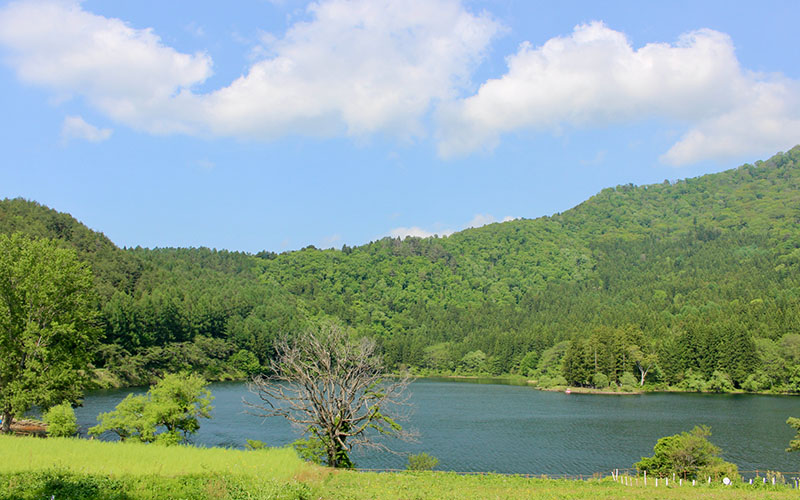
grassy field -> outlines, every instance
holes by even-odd
[[[417,473],[373,473],[350,471],[334,471],[302,462],[290,449],[274,449],[248,451],[216,448],[168,447],[131,443],[113,443],[72,439],[41,439],[0,436],[0,500],[67,499],[287,499],[569,499],[732,499],[797,498],[800,493],[787,487],[713,486],[684,487],[625,486],[607,479],[586,481],[523,478],[518,476],[488,475],[465,476],[439,472]]]

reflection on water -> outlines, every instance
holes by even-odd
[[[796,458],[784,451],[794,433],[785,422],[789,416],[800,416],[800,400],[795,397],[740,395],[650,394],[631,396],[601,396],[537,391],[528,387],[493,383],[457,383],[448,379],[420,379],[411,384],[414,413],[406,425],[419,431],[417,443],[392,443],[397,451],[415,453],[424,451],[440,459],[439,469],[462,471],[486,471],[545,474],[586,474],[631,466],[643,456],[652,454],[653,446],[658,438],[689,429],[698,424],[710,425],[713,433],[711,440],[724,450],[724,458],[737,464],[741,470],[768,469],[794,472],[799,467]],[[278,418],[264,419],[247,413],[243,398],[257,402],[242,382],[211,384],[214,399],[213,420],[201,422],[201,428],[194,438],[195,445],[243,448],[247,439],[261,440],[272,446],[284,446],[300,436],[286,422]],[[129,392],[145,392],[146,388],[94,391],[88,394],[82,407],[76,410],[82,430],[94,425],[98,414],[112,409]],[[407,458],[387,453],[368,452],[354,457],[358,466],[366,468],[404,468]]]

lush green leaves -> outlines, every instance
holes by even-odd
[[[90,434],[97,435],[110,431],[116,434],[123,440],[147,442],[157,442],[163,444],[174,444],[186,441],[188,437],[199,429],[199,418],[211,418],[211,392],[205,387],[209,384],[197,374],[168,374],[144,395],[129,394],[123,401],[119,403],[114,411],[103,413],[98,416],[99,424],[89,430]]]
[[[734,478],[739,475],[735,464],[726,462],[719,457],[720,449],[706,439],[712,434],[707,426],[697,426],[690,431],[659,439],[654,448],[654,456],[645,458],[634,465],[638,471],[661,477],[668,477],[674,474],[685,479],[704,478],[711,475],[715,480],[724,477]]]
[[[94,324],[95,315],[92,276],[88,268],[78,260],[74,250],[60,247],[52,240],[33,240],[19,233],[9,236],[0,234],[0,354],[0,411],[3,415],[4,427],[9,424],[12,416],[22,414],[33,405],[48,407],[65,400],[72,401],[77,399],[86,380],[85,371],[94,351],[98,331]]]
[[[43,419],[47,426],[47,435],[51,437],[71,437],[76,435],[78,431],[77,419],[71,404],[66,401],[58,405],[52,407],[43,414]]]

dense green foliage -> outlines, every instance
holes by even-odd
[[[654,447],[654,455],[650,457],[644,457],[635,466],[638,471],[657,477],[669,477],[674,474],[685,480],[710,477],[715,481],[727,477],[732,480],[738,478],[738,470],[736,465],[725,461],[719,457],[721,450],[710,442],[707,438],[712,434],[707,426],[697,426],[690,431],[659,439]]]
[[[43,420],[47,425],[47,435],[50,437],[71,437],[76,435],[78,431],[77,418],[71,404],[66,401],[58,405],[52,407],[45,412],[43,416]]]
[[[407,470],[414,471],[429,471],[434,469],[439,463],[439,459],[424,452],[420,452],[422,453],[409,455],[408,460]]]
[[[163,374],[191,368],[211,379],[235,378],[259,372],[273,356],[276,337],[298,332],[323,319],[332,319],[378,341],[390,369],[410,368],[418,373],[518,373],[548,385],[676,387],[686,390],[800,392],[800,146],[766,161],[692,179],[645,186],[626,185],[609,188],[569,211],[532,220],[517,220],[463,231],[444,238],[385,238],[363,246],[324,250],[309,247],[296,252],[247,254],[205,249],[121,249],[66,215],[23,200],[0,201],[0,232],[24,231],[32,235],[58,238],[90,263],[95,274],[105,340],[94,361],[100,377],[113,383],[149,382]]]
[[[73,249],[57,247],[53,241],[46,239],[33,240],[19,232],[8,236],[0,234],[0,415],[3,421],[2,433],[8,432],[12,418],[23,414],[33,405],[47,408],[65,400],[74,401],[79,397],[86,378],[85,371],[93,354],[97,337],[94,316],[91,272],[78,259]]]
[[[185,442],[189,436],[199,429],[199,418],[211,418],[211,401],[213,397],[207,387],[208,383],[196,374],[168,374],[143,395],[130,394],[118,404],[115,410],[98,415],[99,424],[89,429],[90,435],[100,435],[106,432],[113,432],[122,440],[129,440],[141,442],[154,442],[167,445]]]

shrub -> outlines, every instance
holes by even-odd
[[[636,389],[638,383],[635,377],[629,372],[625,372],[620,378],[620,386],[623,390],[628,391],[632,391]]]
[[[686,479],[692,479],[708,477],[716,478],[727,477],[732,479],[738,477],[738,470],[735,464],[726,462],[719,457],[721,450],[707,439],[711,434],[710,428],[706,426],[696,426],[690,431],[659,439],[654,447],[654,455],[650,457],[643,457],[641,461],[634,465],[638,471],[642,472],[646,471],[651,475],[663,477],[675,474]]]
[[[74,411],[71,405],[66,401],[51,408],[44,414],[43,419],[47,426],[47,435],[53,437],[71,437],[77,434],[78,430],[77,421]]]
[[[609,383],[609,378],[605,374],[599,373],[595,373],[592,378],[592,382],[595,388],[604,388],[608,387]]]
[[[729,375],[726,373],[719,371],[714,371],[707,385],[707,390],[720,393],[731,392],[734,390],[734,386]]]
[[[439,463],[439,459],[424,452],[421,453],[409,455],[408,460],[407,470],[414,471],[426,471],[433,470]]]
[[[247,439],[246,442],[245,449],[252,451],[255,450],[266,449],[267,447],[266,443],[263,442],[259,440],[255,440]]]
[[[707,390],[708,384],[700,373],[696,373],[692,369],[687,370],[685,378],[679,383],[679,388],[692,392],[703,392]]]
[[[241,349],[230,358],[230,364],[232,365],[237,369],[249,375],[255,375],[261,372],[261,367],[258,359],[254,353],[245,349]]]
[[[294,441],[291,445],[297,453],[300,458],[306,461],[321,465],[326,460],[326,450],[322,441],[314,436]]]

